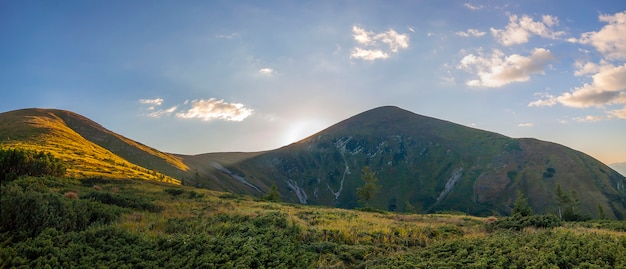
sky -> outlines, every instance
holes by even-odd
[[[65,109],[81,114],[120,134],[165,152],[185,154],[232,151],[261,151],[282,147],[364,111],[386,105],[393,105],[420,114],[517,138],[530,137],[557,143],[582,151],[606,163],[626,162],[626,0],[592,1],[571,0],[563,1],[324,1],[142,1],[35,1],[0,0],[0,112],[32,107]]]

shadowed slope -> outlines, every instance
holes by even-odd
[[[556,213],[558,209],[554,192],[559,184],[565,192],[576,192],[581,201],[581,211],[592,216],[599,216],[599,206],[611,217],[622,218],[626,215],[626,179],[602,163],[585,154],[557,144],[531,139],[514,139],[505,136],[419,115],[396,107],[387,106],[367,111],[343,121],[296,143],[233,163],[222,165],[267,192],[272,183],[277,185],[285,200],[309,204],[320,204],[349,208],[360,207],[355,189],[363,184],[359,176],[364,166],[369,166],[380,180],[381,192],[370,203],[373,207],[395,211],[415,210],[419,212],[460,211],[478,215],[510,214],[518,190],[526,193],[534,210],[539,213]],[[228,178],[222,173],[208,173],[208,177]]]

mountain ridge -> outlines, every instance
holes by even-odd
[[[181,176],[188,168],[181,162],[176,163],[176,157],[160,152],[115,133],[103,127],[99,124],[81,115],[65,110],[32,108],[34,109],[23,109],[0,113],[0,146],[29,148],[47,151],[60,158],[69,164],[69,175],[75,177],[110,177],[114,178],[127,177],[136,177],[173,183],[180,184],[180,180],[173,178]],[[164,169],[157,171],[146,167],[155,168],[157,165]]]
[[[85,117],[69,111],[49,109],[24,109],[0,114],[0,146],[23,146],[55,152],[74,166],[73,174],[85,176],[149,178],[216,190],[263,197],[275,184],[284,201],[305,204],[315,204],[346,208],[355,208],[361,206],[355,190],[363,184],[359,172],[368,165],[380,180],[381,192],[370,202],[374,208],[396,211],[412,211],[422,213],[445,211],[459,211],[475,215],[508,215],[519,192],[526,194],[533,209],[539,213],[556,213],[560,208],[554,191],[559,187],[568,193],[578,194],[581,212],[590,216],[599,216],[601,212],[612,218],[623,219],[626,214],[626,179],[604,164],[583,153],[555,143],[529,138],[511,138],[503,135],[417,114],[394,106],[384,106],[365,111],[294,143],[273,150],[256,152],[227,152],[190,155],[164,153],[110,131]]]
[[[247,180],[258,188],[267,191],[271,184],[276,184],[287,201],[308,204],[318,204],[349,208],[360,206],[355,191],[362,183],[358,175],[364,166],[371,166],[380,178],[381,194],[371,204],[377,208],[392,210],[405,210],[416,207],[418,212],[435,212],[445,210],[455,210],[477,215],[510,214],[518,190],[528,194],[530,203],[538,213],[555,213],[558,207],[554,193],[559,185],[568,192],[580,193],[581,210],[590,215],[598,215],[599,208],[617,218],[623,218],[626,207],[626,194],[623,188],[624,178],[604,164],[583,153],[555,143],[529,138],[514,139],[506,136],[420,115],[392,106],[387,106],[366,111],[331,126],[296,143],[224,165],[233,174],[209,173],[208,177],[227,178],[235,174]]]

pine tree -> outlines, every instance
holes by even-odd
[[[368,166],[364,166],[362,173],[361,178],[365,183],[362,187],[357,188],[357,193],[359,200],[365,204],[366,208],[369,208],[369,201],[377,194],[381,187],[377,185],[378,180]]]
[[[559,219],[563,220],[563,214],[567,207],[571,204],[571,200],[568,195],[561,190],[561,188],[560,184],[557,184],[556,192],[557,200],[557,207]]]
[[[280,194],[277,189],[277,186],[274,184],[273,183],[268,194],[263,197],[264,200],[274,202],[281,202]]]
[[[518,193],[513,210],[513,216],[516,217],[522,217],[531,216],[533,213],[532,209],[528,203],[528,201],[525,195],[520,191],[518,191]]]

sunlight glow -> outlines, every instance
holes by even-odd
[[[286,131],[281,141],[283,145],[288,145],[297,142],[322,130],[330,126],[331,122],[325,120],[319,119],[305,119],[296,121],[289,126]]]

